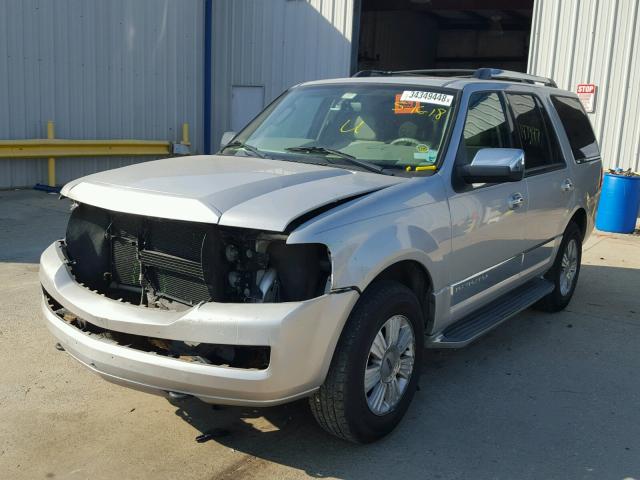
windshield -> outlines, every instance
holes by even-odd
[[[258,153],[267,157],[291,160],[307,161],[311,158],[321,159],[321,163],[389,173],[426,172],[435,170],[447,128],[451,121],[454,99],[453,92],[426,86],[370,85],[324,85],[320,86],[306,86],[295,88],[268,107],[241,132],[230,146],[223,149],[224,153],[250,155]]]

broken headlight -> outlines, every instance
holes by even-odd
[[[224,255],[228,268],[226,279],[229,300],[248,302],[275,302],[304,300],[323,294],[330,274],[330,265],[328,251],[324,245],[314,244],[286,245],[286,235],[263,233],[253,233],[245,230],[235,229],[223,232]]]

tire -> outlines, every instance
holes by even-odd
[[[572,297],[576,287],[580,270],[582,247],[582,235],[579,227],[572,221],[563,234],[563,238],[555,259],[554,263],[550,270],[545,274],[545,278],[554,283],[554,290],[534,305],[537,309],[549,312],[557,312],[563,310],[569,303]],[[571,252],[575,247],[575,263],[573,273],[571,277],[569,286],[565,283],[566,273],[566,268],[563,268],[563,259],[568,258],[573,258]]]
[[[414,293],[400,283],[389,281],[380,281],[367,288],[351,313],[340,338],[325,382],[309,400],[312,413],[321,427],[332,435],[356,443],[368,443],[383,437],[393,430],[403,417],[415,393],[419,377],[424,345],[424,321],[421,307]],[[388,333],[394,331],[398,325],[398,343],[390,342],[398,348],[389,348],[384,355],[378,355],[379,349],[373,353],[375,339],[378,347]],[[379,379],[369,393],[365,393],[365,370],[379,374],[367,376],[369,380]],[[412,349],[403,347],[410,332],[413,336]],[[409,363],[413,367],[406,379]]]

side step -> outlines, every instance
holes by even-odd
[[[441,333],[427,339],[427,346],[431,348],[459,348],[467,345],[513,316],[522,311],[553,291],[554,285],[546,279],[536,278],[498,298],[487,305],[461,319],[449,326]]]

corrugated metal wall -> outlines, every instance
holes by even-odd
[[[128,138],[179,141],[181,122],[190,122],[194,150],[202,150],[203,81],[203,0],[196,0],[2,0],[0,7],[0,139],[42,138],[46,136],[46,120],[56,121],[56,137],[85,139]],[[27,186],[46,181],[46,160],[0,160],[0,188]],[[85,174],[142,160],[108,158],[78,159],[58,160],[58,182],[62,183]]]
[[[354,0],[215,0],[213,6],[213,45],[212,146],[217,150],[223,132],[230,129],[230,116],[231,93],[233,86],[265,86],[265,103],[269,103],[287,88],[302,81],[315,79],[348,76],[350,72]]]
[[[595,83],[597,88],[595,113],[589,115],[601,147],[605,166],[628,168],[640,171],[640,97],[638,90],[640,83],[640,1],[634,0],[535,0],[534,8],[528,72],[554,78],[560,87],[575,91],[577,83]]]

